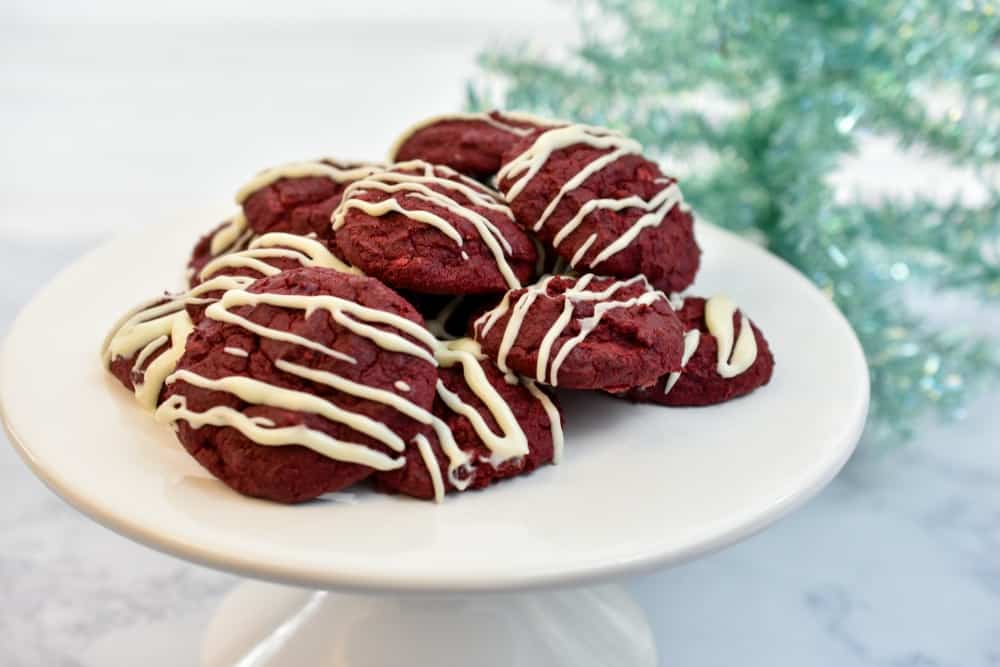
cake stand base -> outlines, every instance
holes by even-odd
[[[520,593],[434,597],[417,595],[391,596],[324,592],[250,581],[238,585],[224,600],[209,625],[202,649],[203,667],[396,667],[400,665],[434,665],[438,667],[535,667],[628,665],[638,667],[653,667],[656,663],[656,648],[644,613],[621,586]]]

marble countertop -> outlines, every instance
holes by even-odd
[[[5,332],[17,310],[54,272],[113,233],[186,215],[204,215],[207,227],[229,211],[228,193],[257,166],[323,152],[336,142],[344,156],[372,156],[407,120],[460,105],[461,86],[478,48],[497,36],[496,29],[441,20],[420,23],[420,36],[443,46],[433,49],[412,48],[414,27],[407,23],[377,24],[354,18],[352,27],[310,24],[133,26],[65,25],[0,21],[0,125],[6,128],[0,170],[0,333]],[[967,419],[955,426],[927,426],[911,445],[889,451],[861,451],[834,482],[807,506],[756,537],[696,562],[627,581],[650,615],[665,665],[790,665],[915,667],[1000,666],[1000,422],[994,413],[1000,392],[971,405]],[[180,561],[129,542],[84,518],[43,487],[6,445],[0,448],[0,664],[10,667],[58,666],[195,665],[201,628],[236,578]],[[540,23],[512,22],[500,26],[502,38],[550,36],[563,19],[553,14]],[[926,170],[914,170],[913,179],[926,178]]]

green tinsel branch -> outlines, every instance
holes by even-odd
[[[686,195],[702,217],[760,240],[815,281],[851,320],[865,348],[872,371],[873,409],[869,437],[892,440],[907,435],[925,414],[958,415],[966,399],[1000,377],[1000,331],[964,331],[928,312],[926,295],[956,294],[994,304],[1000,295],[1000,196],[994,188],[1000,149],[1000,7],[990,0],[834,0],[814,4],[796,0],[686,1],[581,0],[581,43],[566,58],[518,47],[484,53],[479,60],[486,76],[468,88],[468,107],[504,106],[619,128],[640,140],[651,154],[661,157],[697,156],[707,166],[684,180]],[[906,200],[847,204],[837,201],[827,179],[856,150],[861,135],[891,135],[902,147],[916,146],[971,169],[986,200],[971,207],[957,199],[942,204],[921,191]],[[701,104],[687,104],[684,98],[701,97]]]

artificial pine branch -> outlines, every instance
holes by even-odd
[[[580,0],[582,44],[566,58],[541,55],[524,48],[493,50],[479,58],[486,77],[469,87],[469,107],[504,106],[618,128],[638,138],[652,156],[671,157],[708,153],[707,166],[684,180],[685,193],[701,217],[759,240],[805,273],[829,295],[852,322],[866,350],[873,376],[873,413],[869,437],[893,439],[906,435],[924,414],[956,415],[967,398],[1000,376],[1000,332],[973,334],[927,316],[913,295],[954,293],[995,305],[1000,297],[1000,196],[992,186],[1000,148],[1000,8],[994,0],[832,0],[818,4],[791,0],[657,0]],[[956,165],[971,167],[987,197],[972,207],[957,199],[942,204],[921,192],[905,201],[846,204],[835,199],[827,178],[867,133],[891,136],[901,144],[941,154]],[[682,103],[688,93],[712,100],[695,107]],[[943,112],[928,105],[942,95],[953,101]]]

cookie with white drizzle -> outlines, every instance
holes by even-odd
[[[684,329],[665,294],[652,288],[643,276],[622,280],[586,274],[577,278],[565,276],[547,276],[534,285],[507,293],[499,306],[481,316],[474,324],[474,336],[486,354],[505,372],[514,372],[549,385],[569,388],[618,390],[651,384],[663,375],[681,369]]]
[[[388,154],[388,162],[399,162],[417,159],[436,164],[448,166],[470,177],[483,180],[495,174],[500,167],[502,155],[520,139],[541,127],[551,127],[561,123],[525,113],[495,111],[472,113],[454,113],[436,116],[423,120],[407,129],[397,139]]]
[[[433,352],[437,342],[424,327],[421,317],[400,297],[374,279],[308,266],[257,280],[244,289],[230,289],[206,309],[204,320],[191,332],[183,355],[166,381],[165,396],[155,415],[159,421],[173,425],[182,444],[208,471],[240,493],[285,502],[298,502],[345,488],[375,472],[403,467],[407,449],[425,426],[410,414],[428,414],[434,399],[437,374]]]
[[[175,368],[177,361],[183,353],[187,338],[195,326],[190,313],[192,309],[201,310],[225,290],[249,286],[254,278],[234,276],[217,276],[183,293],[165,295],[143,303],[129,311],[118,320],[104,341],[101,352],[103,364],[135,397],[145,410],[153,411],[160,402],[165,379]]]
[[[483,488],[498,481],[529,473],[545,464],[559,462],[563,447],[562,414],[555,397],[530,380],[503,373],[484,355],[475,341],[465,338],[441,344],[438,349],[439,377],[433,414],[445,424],[457,445],[469,456],[469,464],[456,474],[466,490]],[[376,474],[375,478],[376,489],[428,499],[458,490],[448,475],[448,461],[434,428],[428,428],[421,448],[408,450],[406,465],[400,469]],[[428,449],[438,462],[437,470],[429,466],[424,457]]]
[[[499,293],[519,286],[533,276],[537,257],[532,239],[515,223],[513,213],[494,191],[452,169],[419,161],[411,161],[398,164],[357,181],[347,188],[332,220],[339,255],[368,275],[376,277],[392,287],[426,293],[455,295],[464,294]]]
[[[158,402],[164,378],[173,370],[173,364],[183,351],[184,342],[191,328],[203,318],[204,310],[227,290],[248,285],[255,279],[274,275],[284,270],[302,267],[323,267],[349,273],[358,273],[331,253],[325,244],[311,238],[276,232],[253,238],[248,247],[236,252],[224,253],[203,264],[198,272],[189,277],[192,287],[185,292],[165,295],[145,303],[129,312],[116,324],[107,341],[103,352],[106,365],[125,387],[132,390],[145,408],[152,409]]]
[[[569,125],[535,131],[517,142],[506,154],[496,182],[520,223],[535,233],[576,271],[627,278],[642,273],[657,290],[678,291],[691,284],[700,263],[700,252],[693,234],[693,219],[675,179],[663,175],[656,164],[642,156],[641,144],[617,132],[583,125]]]
[[[248,228],[256,234],[283,232],[306,236],[310,234],[321,240],[331,239],[333,235],[330,225],[331,214],[339,204],[344,190],[352,183],[382,168],[381,165],[369,163],[343,163],[330,159],[323,159],[289,163],[261,171],[237,192],[236,201],[241,206]]]
[[[630,389],[622,396],[634,401],[671,406],[703,406],[717,404],[747,394],[768,383],[773,373],[774,359],[768,343],[760,329],[725,295],[717,295],[707,299],[698,297],[674,298],[678,315],[686,327],[683,366],[681,371],[665,375],[652,387]]]

